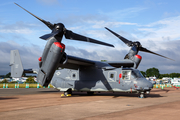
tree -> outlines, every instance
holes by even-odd
[[[146,77],[146,72],[142,71],[140,71],[143,76]]]
[[[8,82],[5,78],[2,82],[1,80],[1,83],[8,83]]]
[[[9,73],[5,75],[5,78],[11,78],[11,72],[9,72]]]
[[[160,77],[158,78],[162,79],[164,77],[168,77],[173,78],[178,77],[176,78],[180,77],[180,73],[172,73],[168,74],[160,74]]]
[[[28,76],[28,80],[27,78],[25,83],[36,83],[36,81],[34,81],[34,77],[30,76],[29,78]]]
[[[101,62],[107,62],[107,60],[101,60]]]
[[[150,68],[146,70],[146,75],[147,77],[151,77],[155,76],[157,79],[160,75],[159,70],[158,69],[153,67],[154,68]]]
[[[25,71],[24,73],[23,71],[22,77],[26,77]]]
[[[18,81],[12,81],[9,83],[18,83]]]

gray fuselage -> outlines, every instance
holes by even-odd
[[[99,69],[91,68],[87,69],[83,68],[78,69],[80,70],[64,69],[56,70],[56,71],[52,79],[51,83],[53,86],[61,91],[68,91],[66,90],[70,89],[73,91],[85,91],[83,92],[94,91],[99,92],[103,91],[122,92],[144,92],[149,91],[153,88],[153,84],[144,78],[141,74],[139,70],[131,68],[125,69],[118,68],[111,70]]]

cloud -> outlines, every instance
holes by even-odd
[[[37,28],[35,27],[40,26],[38,25],[25,23],[21,21],[18,21],[20,22],[16,22],[15,24],[7,24],[9,25],[5,24],[1,24],[0,27],[0,33],[12,33],[25,34],[29,34],[33,33],[32,27],[33,28]]]
[[[162,43],[161,46],[167,46],[170,48],[168,49],[158,49],[157,51],[153,51],[165,56],[166,56],[175,60],[176,61],[173,61],[154,55],[148,53],[140,52],[139,53],[142,57],[143,58],[141,64],[140,64],[138,69],[144,71],[149,68],[155,67],[159,69],[161,73],[166,73],[179,72],[180,70],[180,62],[179,64],[180,59],[180,55],[179,51],[180,45],[180,41],[169,41]],[[10,60],[10,51],[16,49],[18,49],[21,57],[24,68],[38,68],[38,59],[42,54],[43,50],[39,48],[41,47],[33,44],[30,46],[21,45],[17,43],[12,41],[7,41],[9,42],[0,42],[0,56],[4,56],[0,59],[0,66],[1,66],[0,70],[0,74],[6,74],[11,71],[10,70],[9,64]],[[124,56],[128,53],[129,50],[119,50],[115,48],[104,47],[100,45],[96,45],[92,44],[88,46],[91,49],[86,48],[86,49],[79,48],[75,46],[67,45],[66,48],[65,52],[69,55],[73,55],[74,56],[97,61],[103,60],[114,61],[118,61],[123,60]]]
[[[108,27],[119,34],[126,37],[130,40],[134,41],[138,40],[142,43],[143,47],[176,60],[176,61],[167,60],[158,56],[147,53],[139,52],[139,53],[143,58],[141,64],[139,65],[139,69],[144,71],[149,68],[156,67],[163,73],[180,72],[180,65],[178,61],[180,61],[179,47],[179,41],[174,41],[179,38],[180,38],[179,34],[180,28],[180,16],[173,17],[166,19],[160,20],[146,25],[142,25],[132,22],[122,21],[123,19],[127,19],[132,18],[136,16],[141,12],[147,9],[135,7],[122,10],[107,12],[102,11],[96,14],[92,15],[69,15],[65,17],[60,14],[57,14],[57,19],[53,20],[56,22],[61,22],[65,24],[66,28],[72,30],[77,33],[109,43],[115,45],[115,48],[111,48],[93,44],[89,43],[78,43],[70,41],[62,41],[69,44],[66,44],[66,52],[71,55],[88,59],[100,61],[100,60],[117,61],[122,60],[127,53],[128,53],[129,49],[126,45],[113,35],[103,28]],[[8,25],[4,24],[0,20],[0,34],[0,38],[8,37],[2,34],[6,33],[10,36],[12,35],[9,33],[18,33],[15,35],[13,34],[12,38],[20,41],[16,42],[10,41],[4,42],[0,42],[0,56],[4,56],[0,61],[0,73],[5,74],[10,71],[9,62],[10,50],[17,49],[20,51],[21,57],[25,68],[38,68],[38,63],[37,59],[42,55],[42,46],[33,45],[39,41],[40,41],[38,45],[42,45],[42,41],[37,40],[39,36],[35,39],[38,41],[29,43],[28,45],[19,43],[31,38],[32,40],[34,36],[36,36],[38,30],[34,30],[38,24],[32,24],[21,22],[17,22],[13,24]],[[52,1],[42,0],[36,0],[39,2],[46,5],[52,5],[57,3],[57,0]],[[117,28],[121,26],[128,26],[128,28],[132,26],[136,30],[129,32],[130,31],[121,30],[124,28]],[[22,34],[26,34],[26,37],[22,38]],[[21,34],[21,37],[18,36]],[[44,28],[37,28],[40,29]]]
[[[108,22],[103,20],[101,21],[88,21],[88,23],[93,24],[92,28],[98,28],[109,27],[113,27],[111,26],[115,27],[118,27],[122,25],[137,25],[137,23],[121,22]]]
[[[9,41],[7,42],[0,42],[0,57],[1,55],[0,64],[0,74],[8,74],[6,73],[10,72],[10,65],[9,67],[10,61],[10,52],[11,50],[15,50],[18,49],[25,69],[30,68],[38,68],[38,59],[41,55],[42,54],[42,50],[38,48],[40,47],[35,45],[28,46],[24,46],[17,43],[13,41]]]
[[[179,73],[180,71],[180,55],[179,51],[180,45],[180,40],[176,40],[178,41],[169,41],[163,42],[159,44],[157,44],[157,48],[158,46],[161,47],[157,50],[152,52],[155,52],[162,55],[170,58],[176,60],[174,61],[164,58],[151,54],[142,52],[139,52],[140,55],[142,55],[142,62],[140,66],[139,65],[139,69],[143,70],[144,71],[149,68],[155,67],[159,69],[161,73],[170,73],[174,72]],[[162,48],[165,47],[169,49],[161,49],[162,46]],[[150,47],[149,49],[152,51]]]
[[[118,20],[129,19],[135,17],[141,12],[147,9],[148,8],[142,7],[132,7],[130,8],[123,9],[121,10],[117,10],[109,12],[99,11],[99,13],[103,15],[108,16],[108,18],[111,18],[113,20]]]
[[[137,29],[143,33],[141,34],[146,34],[143,39],[149,39],[155,41],[161,41],[178,40],[180,37],[180,33],[179,35],[180,27],[180,16],[175,16],[177,17],[172,17],[157,21],[158,22],[151,23],[147,25],[141,26]],[[149,33],[151,34],[148,34]]]
[[[104,12],[100,12],[98,13],[92,14],[80,15],[76,15],[72,14],[64,16],[62,14],[58,14],[56,15],[57,19],[54,21],[55,23],[62,22],[65,26],[69,27],[70,26],[74,28],[80,29],[82,32],[82,30],[93,29],[103,29],[105,27],[119,27],[123,25],[128,25],[135,26],[133,25],[137,26],[139,24],[130,22],[123,22],[118,20],[110,19],[115,17],[111,17],[108,15],[112,15],[114,14],[113,12],[108,14],[107,12],[107,14]]]
[[[142,71],[146,71],[148,69],[153,67],[158,68],[161,74],[166,73],[172,73],[174,72],[179,73],[180,69],[180,62],[179,64],[180,58],[180,54],[178,50],[180,47],[180,41],[169,41],[161,44],[161,46],[169,46],[169,49],[163,50],[165,49],[159,49],[155,51],[153,51],[157,53],[165,56],[175,60],[175,61],[170,60],[153,54],[143,52],[139,52],[139,56],[140,54],[142,56],[142,60],[140,64],[138,69]],[[119,50],[115,48],[107,48],[106,50],[106,46],[104,49],[100,46],[91,49],[91,51],[89,51],[86,49],[82,49],[76,48],[72,46],[68,46],[66,50],[67,54],[92,60],[101,61],[99,60],[117,61],[123,60],[125,55],[130,51],[128,50]],[[148,49],[151,50],[152,52],[151,48]],[[157,46],[159,46],[158,44]]]
[[[176,61],[172,61],[155,55],[152,55],[148,53],[139,52],[139,53],[143,58],[141,63],[139,66],[139,70],[147,71],[145,70],[149,68],[155,67],[159,69],[161,73],[166,73],[179,72],[180,70],[180,65],[178,61],[180,61],[180,56],[178,48],[180,48],[180,41],[174,39],[179,37],[179,28],[177,24],[179,23],[179,16],[175,16],[177,17],[172,17],[167,19],[163,19],[156,22],[145,25],[141,25],[134,23],[126,24],[128,25],[132,25],[138,28],[134,31],[131,33],[122,30],[114,31],[121,35],[126,37],[128,39],[134,41],[140,41],[143,46],[152,51],[157,53],[168,57],[175,60]],[[123,22],[117,22],[105,21],[101,20],[97,21],[92,19],[86,22],[91,25],[87,27],[92,29],[86,31],[83,35],[89,34],[87,35],[94,36],[91,38],[100,38],[100,40],[104,40],[107,42],[114,44],[115,46],[114,50],[112,49],[101,47],[96,48],[87,46],[86,48],[73,50],[73,53],[70,51],[67,52],[72,55],[76,55],[80,57],[85,57],[89,59],[99,60],[103,60],[103,59],[111,61],[117,61],[122,60],[127,53],[129,48],[121,42],[117,38],[107,31],[105,29],[101,30],[100,26],[104,28],[103,24],[104,25],[111,25],[112,22],[112,28],[117,26],[115,25],[123,25]],[[85,29],[81,29],[79,30],[83,30]],[[98,27],[95,26],[97,25]]]

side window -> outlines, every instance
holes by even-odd
[[[125,80],[130,80],[131,72],[131,70],[122,70],[122,79]]]
[[[77,78],[77,72],[72,72],[71,75],[71,80],[76,80]]]
[[[112,82],[114,82],[116,79],[116,71],[110,71],[112,72],[108,72],[108,80]]]

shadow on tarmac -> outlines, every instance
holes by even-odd
[[[163,89],[159,89],[161,90],[155,90],[152,92],[156,92],[165,91],[167,93],[171,90]]]
[[[4,100],[13,99],[19,99],[16,97],[0,97],[0,100]]]
[[[46,91],[39,91],[39,93],[53,93],[56,92],[54,93],[59,92],[61,91],[54,89],[56,90]]]
[[[139,96],[139,94],[133,93],[126,93],[114,92],[116,93],[111,92],[107,92],[97,93],[93,95],[89,95],[85,92],[72,92],[72,96],[70,97],[86,97],[90,96],[88,97],[97,96],[112,96],[113,98],[124,97],[131,97],[132,98],[133,97],[138,98]],[[145,94],[145,98],[153,98],[164,97],[159,94]]]

